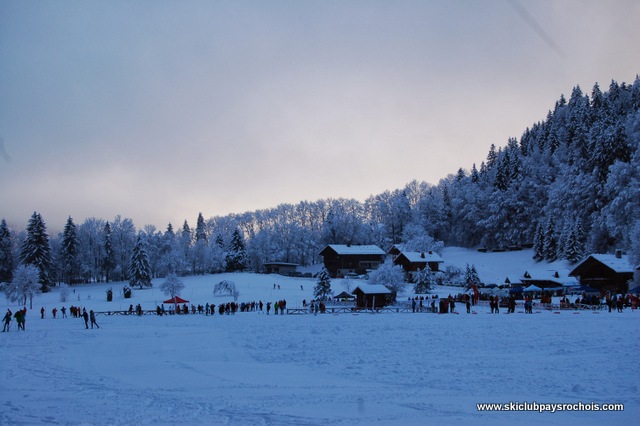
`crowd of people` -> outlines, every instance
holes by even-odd
[[[516,306],[519,302],[514,295],[503,297],[488,295],[475,295],[462,293],[454,296],[440,297],[438,295],[409,297],[407,304],[413,312],[456,313],[456,303],[463,303],[466,307],[466,312],[471,314],[471,308],[481,301],[488,302],[491,314],[499,314],[501,307],[506,308],[508,313],[515,313]],[[158,316],[167,315],[181,315],[194,314],[215,315],[216,311],[220,315],[232,315],[238,312],[265,312],[269,315],[272,309],[275,315],[284,315],[287,303],[284,298],[273,303],[260,301],[222,303],[218,305],[208,303],[204,305],[184,304],[171,305],[167,310],[164,305],[157,306],[155,312]],[[629,294],[615,294],[607,293],[601,297],[584,294],[571,301],[566,295],[559,300],[559,309],[578,309],[582,307],[598,306],[608,308],[609,313],[615,310],[622,313],[626,306],[634,310],[640,307],[640,299],[637,295]],[[13,313],[9,308],[3,318],[3,332],[9,331],[13,318],[16,322],[19,330],[25,330],[27,310],[25,307]],[[88,313],[85,308],[70,306],[68,310],[72,318],[80,318],[84,320],[85,328],[100,328],[96,321],[96,313],[91,309]],[[325,301],[310,301],[302,300],[303,307],[308,308],[310,313],[326,313]],[[526,314],[533,314],[534,298],[530,295],[526,295],[521,304]],[[139,303],[135,307],[131,304],[127,311],[120,312],[131,315],[143,315],[145,312]],[[67,318],[67,308],[63,306],[58,310],[55,306],[51,311],[51,315],[55,319],[59,311],[62,318]],[[543,295],[537,300],[540,307],[551,306],[551,299]],[[40,310],[42,320],[46,315],[46,311],[43,306]],[[150,314],[155,311],[145,311]]]

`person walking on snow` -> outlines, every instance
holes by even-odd
[[[18,325],[18,330],[22,330],[25,331],[26,309],[25,307],[23,310],[19,310],[14,314],[14,318],[16,318],[16,321]]]
[[[9,331],[12,314],[12,313],[8,308],[7,312],[3,318],[4,323],[3,332],[8,331]]]
[[[94,325],[99,329],[100,328],[97,323],[96,320],[95,315],[93,310],[90,311],[90,318],[91,326],[92,330]]]

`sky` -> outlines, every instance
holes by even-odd
[[[178,227],[186,220],[193,226],[200,211],[205,218],[268,208],[281,204],[341,197],[364,201],[368,196],[403,187],[413,179],[435,184],[447,175],[485,161],[491,143],[499,147],[545,117],[562,93],[568,98],[574,85],[589,94],[596,81],[604,92],[612,81],[632,83],[640,70],[640,55],[635,53],[640,37],[640,2],[633,0],[585,0],[299,1],[64,1],[0,1],[0,216],[12,227],[23,230],[34,211],[39,212],[50,230],[61,230],[70,215],[77,225],[92,217],[111,220],[118,215],[131,218],[139,229],[150,223],[163,231],[169,222]]]

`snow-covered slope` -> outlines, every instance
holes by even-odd
[[[515,251],[495,252],[485,253],[474,250],[457,247],[444,247],[441,258],[445,261],[444,265],[454,265],[464,270],[467,265],[475,265],[482,282],[486,284],[495,283],[499,284],[505,282],[505,278],[522,278],[527,271],[532,275],[553,271],[557,271],[561,277],[566,277],[573,268],[567,261],[545,262],[536,262],[533,258],[533,251],[529,249]]]

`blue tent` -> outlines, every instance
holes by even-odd
[[[522,287],[514,287],[509,290],[509,292],[513,294],[514,293],[522,293]]]

